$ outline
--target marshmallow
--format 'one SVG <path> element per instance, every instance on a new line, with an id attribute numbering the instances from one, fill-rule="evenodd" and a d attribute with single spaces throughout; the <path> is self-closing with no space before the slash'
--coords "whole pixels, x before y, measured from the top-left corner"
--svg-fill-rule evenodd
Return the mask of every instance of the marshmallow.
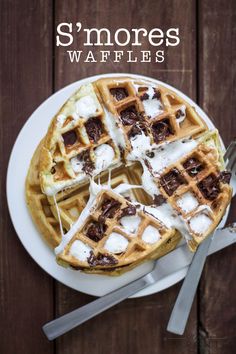
<path id="1" fill-rule="evenodd" d="M 123 236 L 122 235 L 115 232 L 112 232 L 106 241 L 104 247 L 106 250 L 112 253 L 117 254 L 124 252 L 127 249 L 128 245 L 128 240 Z"/>
<path id="2" fill-rule="evenodd" d="M 188 192 L 184 194 L 176 201 L 176 203 L 181 210 L 186 213 L 187 213 L 193 210 L 199 205 L 198 201 L 191 192 Z"/>
<path id="3" fill-rule="evenodd" d="M 145 243 L 152 244 L 153 244 L 158 241 L 161 237 L 160 233 L 156 228 L 151 225 L 147 226 L 142 235 L 142 239 Z"/>
<path id="4" fill-rule="evenodd" d="M 92 251 L 91 247 L 85 244 L 81 241 L 80 240 L 75 240 L 71 246 L 70 251 L 70 255 L 71 255 L 80 261 L 84 262 L 84 260 L 85 262 L 90 255 L 91 250 Z"/>
<path id="5" fill-rule="evenodd" d="M 103 144 L 99 146 L 94 150 L 95 156 L 95 166 L 97 170 L 101 170 L 105 169 L 110 166 L 115 156 L 115 153 L 113 149 L 110 145 L 106 144 Z"/>
<path id="6" fill-rule="evenodd" d="M 138 215 L 133 215 L 129 216 L 125 216 L 120 219 L 120 222 L 124 229 L 129 233 L 136 233 L 138 229 L 141 219 Z"/>

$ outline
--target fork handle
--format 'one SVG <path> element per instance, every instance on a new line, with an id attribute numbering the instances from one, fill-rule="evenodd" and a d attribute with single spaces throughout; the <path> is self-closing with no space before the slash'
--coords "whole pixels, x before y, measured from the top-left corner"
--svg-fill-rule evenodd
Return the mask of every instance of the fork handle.
<path id="1" fill-rule="evenodd" d="M 197 288 L 202 272 L 208 252 L 213 236 L 212 235 L 204 241 L 198 248 L 193 258 L 193 259 L 183 283 L 180 291 L 171 314 L 169 322 L 167 328 L 168 331 L 179 335 L 182 335 L 184 332 L 194 298 Z"/>
<path id="2" fill-rule="evenodd" d="M 148 276 L 145 275 L 123 287 L 97 299 L 88 304 L 58 318 L 44 325 L 42 328 L 45 334 L 49 340 L 52 340 L 67 332 L 88 320 L 94 317 L 104 311 L 115 305 L 144 288 L 150 283 Z"/>

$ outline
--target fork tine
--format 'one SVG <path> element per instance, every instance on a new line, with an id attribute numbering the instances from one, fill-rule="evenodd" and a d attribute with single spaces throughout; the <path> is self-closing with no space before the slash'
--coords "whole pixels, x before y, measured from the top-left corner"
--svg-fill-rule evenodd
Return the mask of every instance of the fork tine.
<path id="1" fill-rule="evenodd" d="M 229 157 L 228 161 L 226 165 L 226 168 L 231 171 L 233 170 L 236 164 L 236 150 L 234 150 L 231 154 L 230 159 Z"/>
<path id="2" fill-rule="evenodd" d="M 234 150 L 236 146 L 236 139 L 234 139 L 230 144 L 227 149 L 224 155 L 224 159 L 225 161 L 230 158 L 230 157 Z"/>

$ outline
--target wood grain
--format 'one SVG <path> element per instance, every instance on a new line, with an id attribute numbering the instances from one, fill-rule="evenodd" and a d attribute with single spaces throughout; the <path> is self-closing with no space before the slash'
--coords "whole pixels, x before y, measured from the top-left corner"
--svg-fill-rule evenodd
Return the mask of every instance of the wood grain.
<path id="1" fill-rule="evenodd" d="M 68 19 L 74 23 L 81 21 L 84 26 L 88 28 L 95 27 L 99 28 L 106 27 L 112 30 L 122 27 L 129 29 L 143 27 L 150 29 L 154 27 L 167 28 L 179 25 L 182 41 L 178 49 L 169 50 L 169 55 L 164 63 L 160 64 L 152 63 L 124 63 L 115 65 L 111 62 L 103 63 L 91 63 L 71 64 L 65 54 L 65 48 L 56 48 L 55 88 L 58 89 L 69 83 L 88 76 L 110 72 L 128 72 L 148 75 L 168 82 L 183 90 L 192 97 L 196 98 L 196 52 L 195 2 L 168 0 L 168 7 L 159 1 L 147 1 L 143 2 L 131 1 L 116 2 L 107 0 L 87 2 L 81 1 L 68 1 L 56 0 L 56 24 Z M 56 349 L 61 354 L 82 352 L 87 353 L 93 352 L 114 354 L 119 353 L 171 353 L 175 352 L 188 353 L 197 353 L 197 312 L 196 301 L 193 307 L 188 327 L 185 336 L 181 338 L 170 334 L 166 330 L 168 319 L 180 285 L 178 285 L 161 293 L 139 299 L 127 300 L 83 325 L 57 340 Z M 91 301 L 93 298 L 71 290 L 57 283 L 56 300 L 57 315 L 59 315 Z M 78 36 L 74 48 L 82 47 L 83 37 Z M 105 49 L 101 47 L 96 47 L 97 51 Z M 144 50 L 152 49 L 147 46 L 144 46 Z M 182 11 L 183 6 L 185 10 L 185 17 Z"/>
<path id="2" fill-rule="evenodd" d="M 4 354 L 29 353 L 42 353 L 49 354 L 53 353 L 54 347 L 44 337 L 41 331 L 41 325 L 53 316 L 53 281 L 30 257 L 26 252 L 19 241 L 11 223 L 6 202 L 5 189 L 6 170 L 11 149 L 18 133 L 30 115 L 42 101 L 52 93 L 51 76 L 52 69 L 51 62 L 51 14 L 52 9 L 50 3 L 39 1 L 0 1 L 1 23 L 1 60 L 0 113 L 1 117 L 0 130 L 0 144 L 1 168 L 0 180 L 1 184 L 0 221 L 1 236 L 0 241 L 0 329 L 1 336 L 0 341 L 0 353 Z"/>
<path id="3" fill-rule="evenodd" d="M 227 144 L 235 136 L 236 128 L 236 121 L 234 117 L 234 113 L 236 108 L 235 98 L 236 94 L 236 34 L 236 5 L 235 1 L 227 1 L 227 3 L 218 0 L 216 1 L 200 1 L 199 8 L 199 91 L 200 103 L 213 119 L 221 134 L 224 140 Z M 234 246 L 223 250 L 217 254 L 210 257 L 207 262 L 200 286 L 199 299 L 200 320 L 199 329 L 200 353 L 212 353 L 216 354 L 224 353 L 228 354 L 235 353 L 236 343 L 236 313 L 235 300 L 236 286 L 235 279 L 236 257 L 235 255 L 236 247 Z M 236 209 L 235 200 L 231 208 L 230 221 L 235 221 Z"/>

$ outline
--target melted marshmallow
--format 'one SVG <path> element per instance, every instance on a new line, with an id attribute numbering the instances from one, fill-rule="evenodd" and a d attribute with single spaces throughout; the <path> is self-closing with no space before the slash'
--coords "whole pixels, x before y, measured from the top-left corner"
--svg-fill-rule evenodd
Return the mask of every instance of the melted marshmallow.
<path id="1" fill-rule="evenodd" d="M 184 194 L 178 199 L 177 199 L 176 203 L 181 210 L 185 213 L 187 213 L 193 210 L 199 205 L 198 201 L 196 197 L 194 197 L 193 193 L 189 192 L 188 192 Z"/>
<path id="2" fill-rule="evenodd" d="M 163 144 L 157 148 L 152 150 L 154 153 L 154 157 L 152 158 L 145 156 L 145 157 L 151 165 L 153 172 L 154 175 L 158 175 L 167 167 L 191 151 L 197 146 L 197 142 L 195 140 L 191 139 L 184 139 L 173 142 Z"/>
<path id="3" fill-rule="evenodd" d="M 73 242 L 70 249 L 70 255 L 83 262 L 87 260 L 87 259 L 90 255 L 91 250 L 92 251 L 91 247 L 85 244 L 81 241 L 79 240 L 77 240 Z"/>
<path id="4" fill-rule="evenodd" d="M 158 241 L 161 237 L 160 233 L 156 228 L 151 225 L 150 225 L 146 227 L 142 235 L 142 239 L 145 243 L 152 244 L 153 244 Z"/>
<path id="5" fill-rule="evenodd" d="M 152 98 L 155 93 L 155 91 L 153 87 L 149 86 L 147 91 L 145 92 L 148 94 L 149 98 L 146 100 L 144 100 L 142 101 L 146 115 L 151 118 L 153 118 L 157 116 L 163 112 L 163 106 L 160 100 L 156 98 Z"/>
<path id="6" fill-rule="evenodd" d="M 125 148 L 126 147 L 125 138 L 122 129 L 121 129 L 116 121 L 116 120 L 112 113 L 109 112 L 104 105 L 103 110 L 104 108 L 106 126 L 111 137 L 115 144 L 119 147 Z"/>
<path id="7" fill-rule="evenodd" d="M 95 168 L 98 170 L 102 170 L 108 168 L 111 164 L 115 156 L 115 153 L 112 147 L 108 144 L 103 144 L 99 146 L 94 150 L 95 158 Z"/>
<path id="8" fill-rule="evenodd" d="M 88 95 L 79 99 L 75 104 L 76 110 L 76 114 L 77 114 L 81 117 L 85 118 L 86 119 L 96 116 L 99 109 L 99 107 L 97 103 L 94 99 L 94 98 Z"/>
<path id="9" fill-rule="evenodd" d="M 126 232 L 127 231 L 129 233 L 136 233 L 138 229 L 141 219 L 138 215 L 132 215 L 130 216 L 125 216 L 120 219 L 120 222 Z"/>
<path id="10" fill-rule="evenodd" d="M 128 240 L 123 236 L 122 235 L 115 232 L 112 232 L 108 238 L 105 243 L 104 248 L 105 249 L 110 252 L 116 254 L 122 253 L 123 252 L 127 249 L 128 245 Z"/>
<path id="11" fill-rule="evenodd" d="M 78 156 L 74 157 L 70 160 L 72 167 L 73 171 L 76 173 L 82 173 L 82 172 L 84 173 L 82 169 L 84 165 L 83 161 L 80 160 L 76 157 Z"/>
<path id="12" fill-rule="evenodd" d="M 200 235 L 205 233 L 208 229 L 212 223 L 212 221 L 209 216 L 206 215 L 206 213 L 200 213 L 191 218 L 189 223 L 191 230 L 195 233 Z"/>

